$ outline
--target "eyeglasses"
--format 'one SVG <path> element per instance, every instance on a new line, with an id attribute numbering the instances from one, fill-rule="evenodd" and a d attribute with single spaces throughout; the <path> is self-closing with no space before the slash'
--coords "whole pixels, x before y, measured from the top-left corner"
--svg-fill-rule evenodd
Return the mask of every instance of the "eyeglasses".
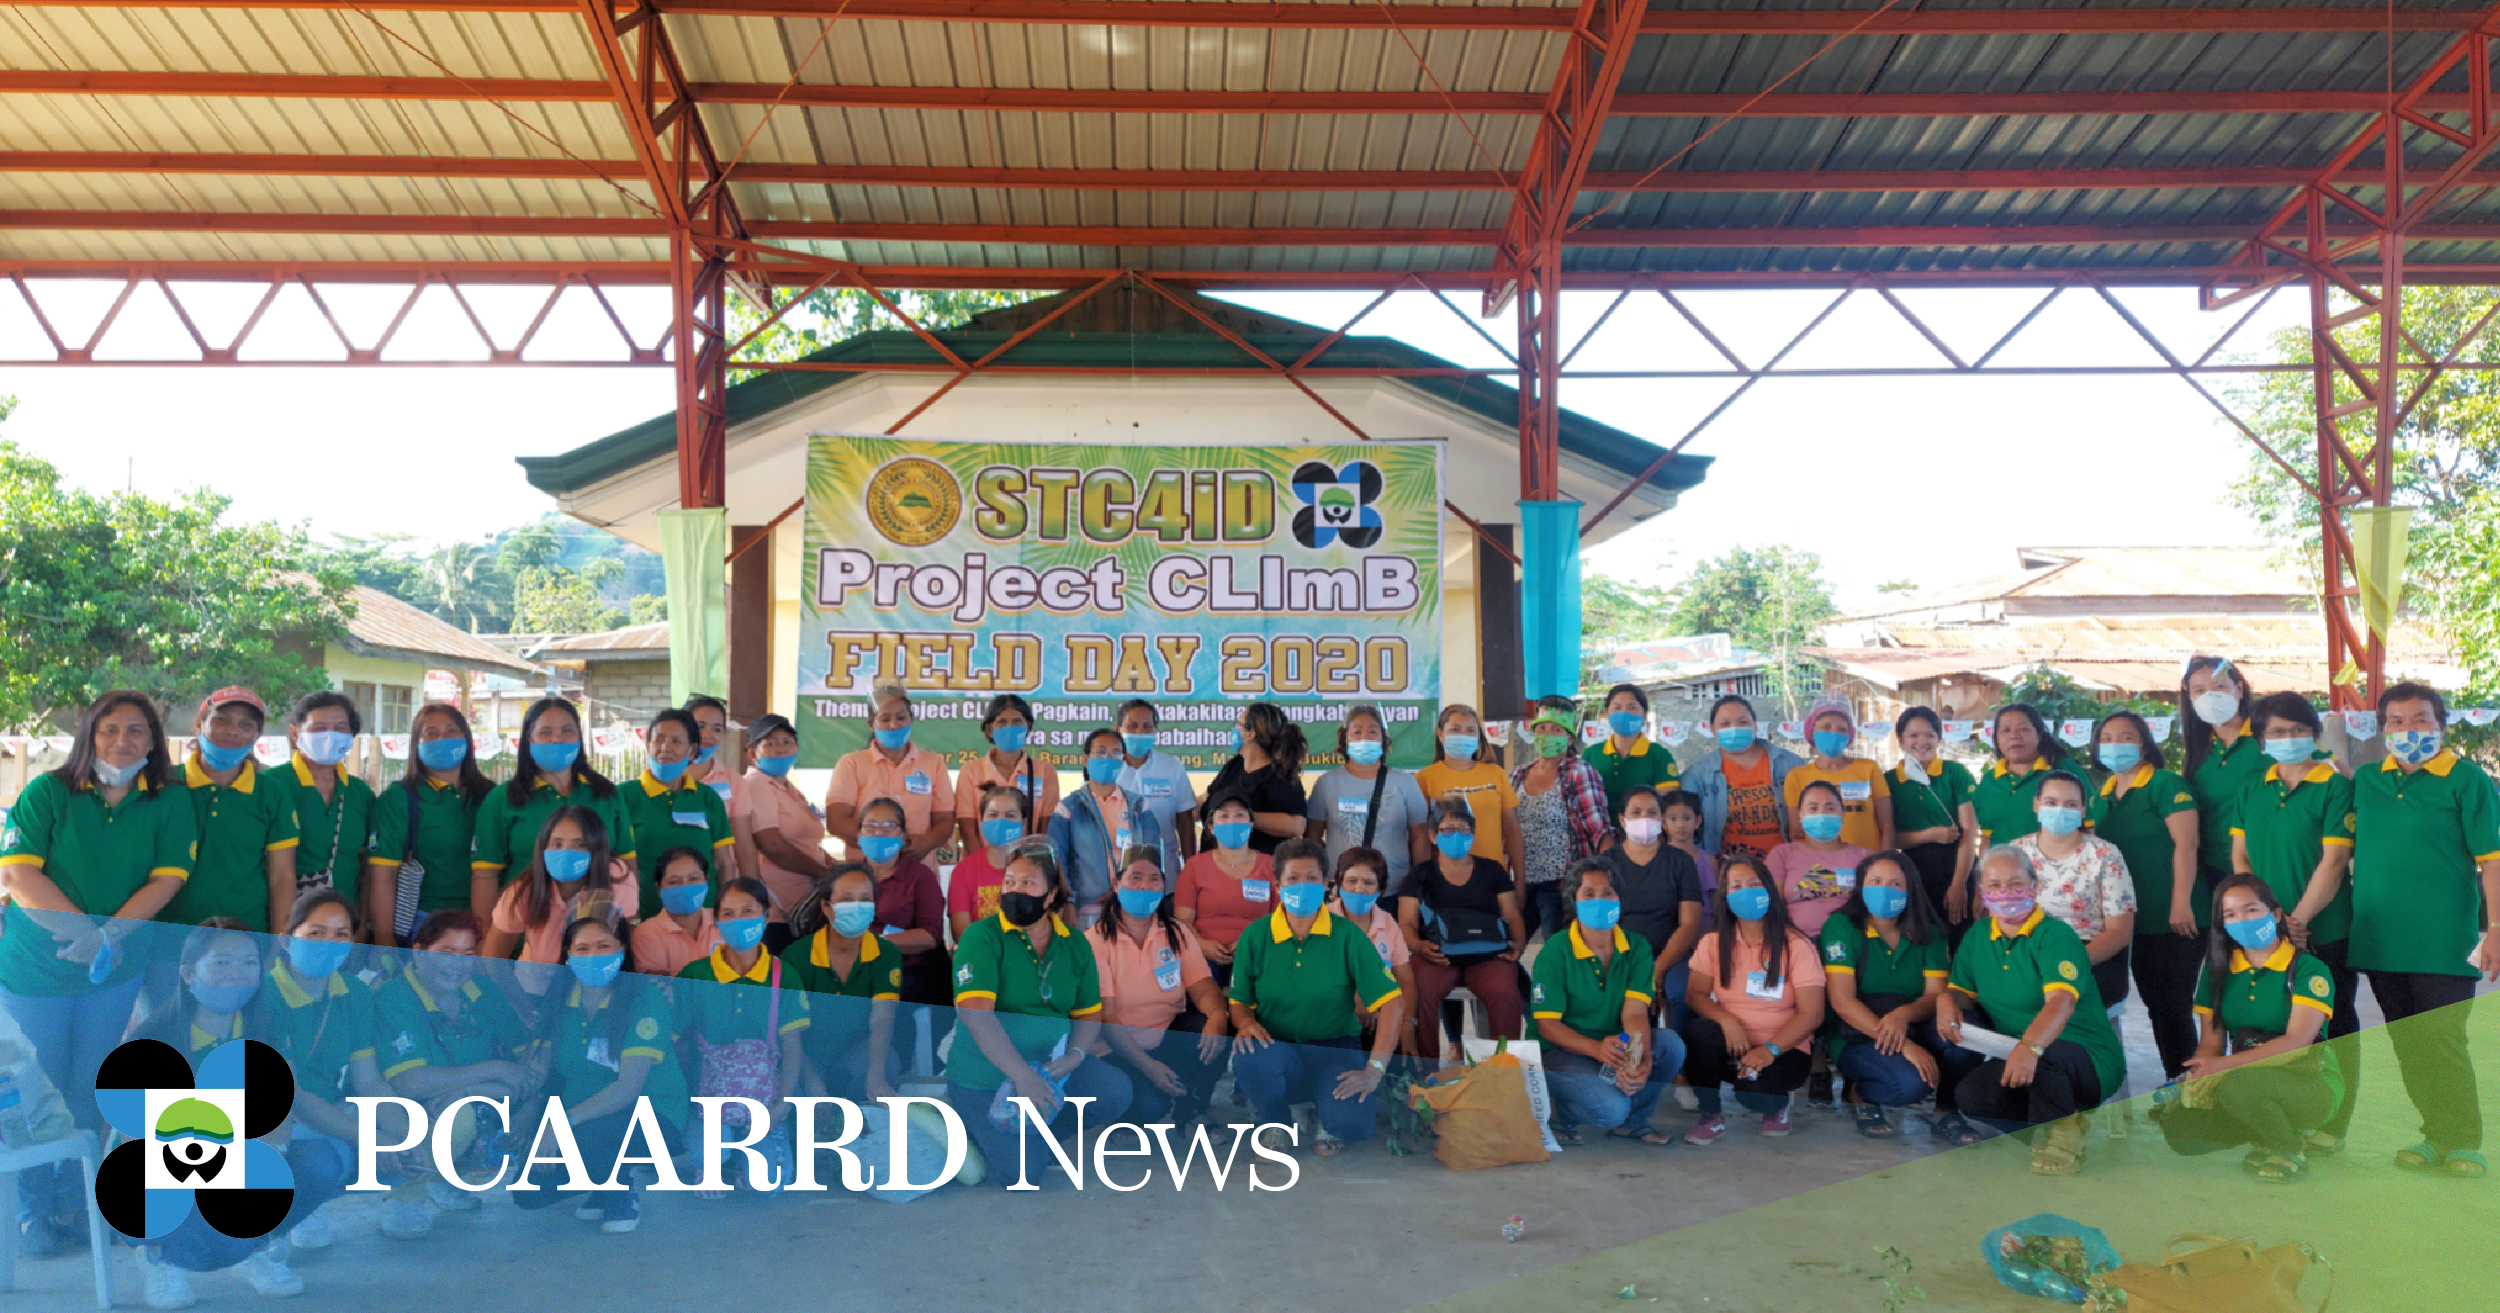
<path id="1" fill-rule="evenodd" d="M 898 835 L 903 833 L 903 827 L 890 821 L 884 822 L 863 823 L 860 828 L 861 834 Z"/>

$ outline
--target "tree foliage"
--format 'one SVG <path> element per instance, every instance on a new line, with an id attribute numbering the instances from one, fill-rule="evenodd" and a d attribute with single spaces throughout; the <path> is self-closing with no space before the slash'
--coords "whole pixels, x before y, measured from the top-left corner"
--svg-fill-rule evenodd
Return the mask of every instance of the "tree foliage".
<path id="1" fill-rule="evenodd" d="M 275 706 L 328 683 L 320 664 L 321 645 L 339 635 L 352 612 L 353 573 L 312 551 L 300 530 L 222 521 L 229 500 L 201 490 L 170 503 L 132 492 L 98 494 L 67 486 L 53 465 L 0 440 L 0 728 L 23 731 L 55 723 L 108 688 L 135 687 L 169 707 L 227 682 L 251 686 Z"/>
<path id="2" fill-rule="evenodd" d="M 1606 657 L 1623 648 L 1675 636 L 1670 622 L 1674 607 L 1673 593 L 1669 588 L 1593 572 L 1584 575 L 1581 582 L 1582 623 L 1582 684 L 1585 689 L 1596 685 L 1596 671 Z"/>
<path id="3" fill-rule="evenodd" d="M 599 585 L 590 572 L 536 566 L 523 568 L 516 576 L 513 593 L 517 633 L 585 633 L 617 628 L 620 614 L 601 599 Z"/>
<path id="4" fill-rule="evenodd" d="M 740 359 L 797 360 L 858 333 L 885 329 L 900 329 L 908 327 L 864 291 L 854 288 L 818 290 L 738 352 Z M 1046 293 L 1026 291 L 939 289 L 888 293 L 891 300 L 924 328 L 934 330 L 956 327 L 982 311 L 1018 304 Z M 756 329 L 766 314 L 742 299 L 732 299 L 729 337 L 734 343 Z M 756 375 L 759 370 L 732 371 L 732 382 Z"/>
<path id="5" fill-rule="evenodd" d="M 2450 640 L 2470 674 L 2473 695 L 2500 693 L 2500 373 L 2467 368 L 2438 375 L 2395 438 L 2393 502 L 2414 508 L 2407 576 L 2407 609 L 2425 618 Z M 2314 498 L 2261 451 L 2253 450 L 2230 496 L 2278 541 L 2299 546 L 2299 561 L 2315 586 L 2319 559 L 2319 512 Z M 2236 393 L 2237 406 L 2264 439 L 2312 480 L 2316 446 L 2312 375 L 2302 372 L 2259 375 Z M 2421 348 L 2440 358 L 2452 352 L 2493 303 L 2490 289 L 2416 286 L 2405 291 L 2405 328 Z M 2336 340 L 2357 359 L 2376 358 L 2375 320 L 2363 320 L 2338 331 Z M 2307 364 L 2310 352 L 2306 328 L 2283 331 L 2270 344 L 2269 355 L 2281 362 Z M 2364 454 L 2373 444 L 2374 416 L 2366 409 L 2341 421 L 2345 443 Z M 2465 347 L 2460 358 L 2468 363 L 2500 363 L 2500 341 L 2487 333 Z M 2357 401 L 2359 390 L 2338 374 L 2335 401 Z M 2400 396 L 2409 396 L 2421 375 L 2406 375 Z M 2419 363 L 2422 353 L 2408 345 L 2405 360 Z"/>
<path id="6" fill-rule="evenodd" d="M 1816 555 L 1779 544 L 1756 549 L 1739 547 L 1697 565 L 1689 578 L 1676 589 L 1676 605 L 1670 619 L 1671 631 L 1682 636 L 1727 632 L 1736 643 L 1774 656 L 1767 678 L 1783 707 L 1791 715 L 1808 686 L 1804 676 L 1805 661 L 1790 654 L 1814 643 L 1817 629 L 1836 613 Z"/>

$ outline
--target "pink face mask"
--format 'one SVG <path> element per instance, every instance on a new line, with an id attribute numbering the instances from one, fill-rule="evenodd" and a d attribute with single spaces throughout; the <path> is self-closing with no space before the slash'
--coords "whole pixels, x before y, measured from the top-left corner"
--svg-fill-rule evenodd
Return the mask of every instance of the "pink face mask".
<path id="1" fill-rule="evenodd" d="M 1995 919 L 2007 922 L 2019 922 L 2030 914 L 2036 906 L 2036 899 L 2030 894 L 1987 894 L 1982 897 Z"/>

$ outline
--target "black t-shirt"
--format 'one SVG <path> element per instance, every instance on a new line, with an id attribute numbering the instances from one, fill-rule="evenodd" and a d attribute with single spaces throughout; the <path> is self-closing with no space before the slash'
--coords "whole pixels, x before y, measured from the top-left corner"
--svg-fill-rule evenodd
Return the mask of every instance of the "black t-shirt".
<path id="1" fill-rule="evenodd" d="M 1308 799 L 1298 772 L 1288 774 L 1273 763 L 1256 771 L 1248 771 L 1238 755 L 1224 764 L 1205 794 L 1210 801 L 1227 792 L 1245 797 L 1254 813 L 1286 813 L 1298 818 L 1307 815 Z M 1254 829 L 1248 845 L 1252 850 L 1271 855 L 1286 838 Z M 1214 807 L 1201 808 L 1201 819 L 1211 826 Z M 1211 829 L 1205 835 L 1209 847 L 1213 846 Z"/>
<path id="2" fill-rule="evenodd" d="M 1613 881 L 1621 906 L 1620 926 L 1627 934 L 1637 934 L 1649 943 L 1654 954 L 1661 954 L 1679 925 L 1679 903 L 1702 901 L 1697 867 L 1689 855 L 1663 842 L 1648 864 L 1635 863 L 1621 845 L 1599 855 L 1613 871 Z"/>
<path id="3" fill-rule="evenodd" d="M 1475 859 L 1472 874 L 1464 884 L 1454 884 L 1443 874 L 1438 859 L 1423 863 L 1411 869 L 1404 890 L 1405 896 L 1419 898 L 1424 907 L 1440 912 L 1464 909 L 1500 916 L 1499 896 L 1515 889 L 1513 879 L 1500 863 L 1480 857 Z"/>

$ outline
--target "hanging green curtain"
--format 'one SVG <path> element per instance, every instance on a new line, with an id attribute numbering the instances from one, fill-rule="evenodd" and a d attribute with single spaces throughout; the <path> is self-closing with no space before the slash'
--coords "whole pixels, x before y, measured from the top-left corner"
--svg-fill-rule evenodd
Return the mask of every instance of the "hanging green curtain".
<path id="1" fill-rule="evenodd" d="M 669 614 L 671 705 L 681 705 L 694 693 L 727 696 L 726 565 L 728 522 L 725 507 L 658 511 Z"/>
<path id="2" fill-rule="evenodd" d="M 1522 556 L 1521 604 L 1526 696 L 1531 699 L 1549 695 L 1578 696 L 1582 635 L 1581 604 L 1580 516 L 1583 504 L 1577 501 L 1520 502 L 1523 547 Z"/>
<path id="3" fill-rule="evenodd" d="M 2354 507 L 2349 513 L 2353 550 L 2352 560 L 2364 619 L 2370 631 L 2383 639 L 2387 637 L 2400 604 L 2409 546 L 2409 525 L 2413 510 L 2405 507 Z"/>

